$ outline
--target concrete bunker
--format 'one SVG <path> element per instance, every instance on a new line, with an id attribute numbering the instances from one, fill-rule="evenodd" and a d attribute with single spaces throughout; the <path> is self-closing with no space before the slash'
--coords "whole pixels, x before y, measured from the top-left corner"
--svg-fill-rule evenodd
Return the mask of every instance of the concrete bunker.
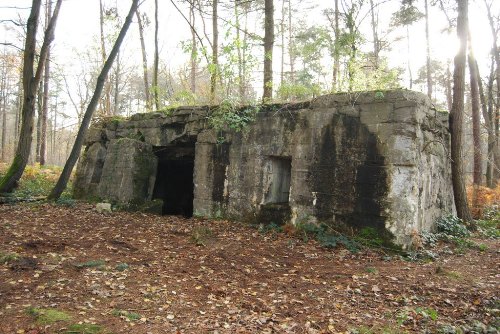
<path id="1" fill-rule="evenodd" d="M 167 215 L 182 215 L 186 217 L 191 217 L 193 213 L 194 185 L 193 181 L 195 152 L 195 148 L 194 143 L 184 143 L 180 145 L 161 147 L 154 147 L 153 150 L 158 159 L 158 163 L 152 199 L 158 199 L 163 201 L 162 214 Z"/>
<path id="2" fill-rule="evenodd" d="M 448 116 L 435 111 L 425 95 L 408 90 L 325 95 L 308 102 L 263 107 L 242 132 L 225 129 L 222 141 L 219 132 L 209 127 L 212 107 L 181 107 L 167 113 L 136 114 L 127 120 L 105 122 L 90 129 L 85 142 L 86 148 L 77 168 L 74 193 L 79 198 L 96 197 L 122 204 L 146 203 L 153 199 L 163 200 L 163 214 L 199 215 L 209 217 L 225 217 L 262 223 L 323 223 L 355 229 L 371 227 L 383 232 L 397 244 L 409 245 L 415 232 L 431 230 L 436 220 L 454 211 L 448 153 L 449 141 Z"/>

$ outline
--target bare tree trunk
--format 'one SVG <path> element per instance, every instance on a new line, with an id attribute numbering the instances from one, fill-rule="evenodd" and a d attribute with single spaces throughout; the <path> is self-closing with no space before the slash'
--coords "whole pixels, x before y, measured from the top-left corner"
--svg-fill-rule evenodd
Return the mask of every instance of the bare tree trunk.
<path id="1" fill-rule="evenodd" d="M 6 103 L 7 93 L 6 95 L 7 89 L 7 66 L 4 62 L 2 68 L 0 87 L 1 109 L 2 128 L 1 143 L 1 161 L 5 163 L 6 153 L 5 155 L 6 143 L 6 133 L 7 129 L 6 118 Z"/>
<path id="2" fill-rule="evenodd" d="M 219 68 L 218 59 L 218 33 L 219 35 L 218 28 L 218 0 L 212 0 L 212 31 L 213 35 L 212 44 L 212 67 L 210 71 L 211 76 L 210 95 L 210 102 L 212 105 L 215 101 L 216 95 L 217 88 L 216 90 Z"/>
<path id="3" fill-rule="evenodd" d="M 495 77 L 497 86 L 496 99 L 497 101 L 494 114 L 495 114 L 494 121 L 495 136 L 494 155 L 493 178 L 493 185 L 497 184 L 500 177 L 500 161 L 499 138 L 499 129 L 500 107 L 500 50 L 497 43 L 498 35 L 498 31 L 495 26 L 493 16 L 491 12 L 491 5 L 485 0 L 484 1 L 486 7 L 488 19 L 492 35 L 493 43 L 492 50 L 493 48 L 493 55 L 495 62 L 496 66 Z"/>
<path id="4" fill-rule="evenodd" d="M 410 90 L 412 89 L 413 85 L 413 78 L 411 66 L 411 59 L 412 55 L 411 54 L 410 39 L 409 26 L 407 25 L 406 24 L 407 43 L 407 60 L 408 64 L 407 64 L 409 76 L 410 84 L 409 86 Z"/>
<path id="5" fill-rule="evenodd" d="M 66 187 L 72 171 L 80 154 L 86 133 L 94 112 L 97 107 L 104 85 L 107 76 L 119 51 L 121 44 L 124 39 L 138 5 L 139 0 L 133 0 L 128 14 L 107 60 L 106 60 L 98 77 L 95 90 L 91 100 L 87 108 L 70 154 L 61 174 L 56 184 L 49 195 L 48 198 L 53 200 L 58 199 Z"/>
<path id="6" fill-rule="evenodd" d="M 338 92 L 338 80 L 340 65 L 339 39 L 340 35 L 339 22 L 339 13 L 338 0 L 335 0 L 334 17 L 334 31 L 335 35 L 334 46 L 334 62 L 333 69 L 332 92 Z"/>
<path id="7" fill-rule="evenodd" d="M 7 172 L 0 181 L 0 192 L 11 192 L 14 188 L 21 177 L 28 161 L 30 154 L 32 141 L 36 95 L 41 78 L 43 69 L 47 54 L 48 47 L 54 38 L 54 32 L 62 0 L 57 0 L 54 13 L 46 30 L 41 50 L 39 54 L 38 66 L 35 72 L 34 68 L 36 49 L 36 36 L 41 4 L 41 0 L 33 0 L 30 15 L 27 24 L 27 30 L 24 50 L 23 69 L 23 86 L 24 98 L 23 102 L 21 126 L 19 139 L 13 161 Z"/>
<path id="8" fill-rule="evenodd" d="M 380 46 L 377 29 L 377 25 L 375 17 L 375 12 L 374 7 L 373 0 L 370 0 L 370 4 L 371 22 L 373 38 L 373 44 L 374 50 L 373 48 L 374 56 L 374 64 L 376 69 L 378 68 L 379 64 L 379 58 Z"/>
<path id="9" fill-rule="evenodd" d="M 150 91 L 148 73 L 147 56 L 144 38 L 144 29 L 139 11 L 137 9 L 136 13 L 137 21 L 138 19 L 139 34 L 141 46 L 142 55 L 143 63 L 144 81 L 146 109 L 149 110 L 147 111 L 151 110 L 151 106 Z"/>
<path id="10" fill-rule="evenodd" d="M 451 111 L 452 107 L 452 77 L 450 69 L 450 63 L 448 60 L 447 64 L 446 75 L 446 86 L 445 88 L 448 111 Z"/>
<path id="11" fill-rule="evenodd" d="M 481 109 L 487 131 L 487 147 L 486 170 L 486 186 L 490 188 L 493 186 L 492 182 L 494 159 L 493 153 L 495 141 L 492 116 L 489 112 L 488 106 L 488 102 L 484 90 L 477 62 L 477 59 L 474 64 L 478 79 L 479 93 L 481 105 Z M 494 64 L 492 63 L 491 71 L 488 82 L 488 88 L 493 85 L 494 69 Z"/>
<path id="12" fill-rule="evenodd" d="M 116 62 L 116 66 L 115 81 L 114 98 L 114 102 L 113 115 L 118 115 L 119 113 L 119 94 L 120 74 L 120 52 L 119 50 L 117 55 Z"/>
<path id="13" fill-rule="evenodd" d="M 474 163 L 473 172 L 473 184 L 479 186 L 482 182 L 482 162 L 480 130 L 480 100 L 478 83 L 480 79 L 478 75 L 475 58 L 471 47 L 470 46 L 471 41 L 470 32 L 469 33 L 469 51 L 468 60 L 470 76 L 470 87 L 472 111 L 473 135 L 473 159 Z"/>
<path id="14" fill-rule="evenodd" d="M 197 43 L 195 27 L 195 11 L 194 13 L 195 5 L 194 0 L 192 0 L 190 4 L 190 17 L 191 41 L 192 45 L 191 52 L 191 62 L 190 85 L 191 93 L 196 94 L 196 85 L 197 63 Z M 235 3 L 235 8 L 237 7 L 237 3 Z M 238 34 L 238 29 L 237 32 Z"/>
<path id="15" fill-rule="evenodd" d="M 2 99 L 2 126 L 1 147 L 1 161 L 4 162 L 6 161 L 5 151 L 6 149 L 6 144 L 7 124 L 7 118 L 6 101 L 6 97 L 5 93 Z"/>
<path id="16" fill-rule="evenodd" d="M 432 100 L 433 86 L 431 71 L 431 65 L 430 44 L 429 23 L 428 0 L 425 0 L 425 23 L 426 45 L 426 65 L 427 87 L 427 94 L 430 100 L 431 98 Z"/>
<path id="17" fill-rule="evenodd" d="M 153 76 L 153 81 L 154 103 L 156 110 L 160 109 L 159 93 L 158 80 L 159 56 L 158 35 L 159 22 L 158 19 L 158 0 L 155 0 L 155 30 L 154 53 Z"/>
<path id="18" fill-rule="evenodd" d="M 273 57 L 274 35 L 274 11 L 273 0 L 265 0 L 265 25 L 264 48 L 264 77 L 263 98 L 263 102 L 267 102 L 272 99 L 273 87 L 273 69 L 272 65 Z"/>
<path id="19" fill-rule="evenodd" d="M 241 65 L 242 69 L 242 79 L 240 88 L 242 95 L 242 100 L 246 102 L 247 94 L 247 76 L 248 78 L 247 64 L 246 59 L 247 61 L 247 35 L 249 35 L 245 33 L 243 39 L 243 45 Z M 248 6 L 245 6 L 244 12 L 245 18 L 245 22 L 244 27 L 245 31 L 248 31 Z"/>
<path id="20" fill-rule="evenodd" d="M 295 70 L 294 68 L 295 58 L 293 50 L 293 40 L 292 19 L 292 0 L 288 0 L 288 5 L 289 3 L 288 10 L 288 44 L 289 57 L 290 67 L 290 80 L 293 85 L 295 82 Z"/>
<path id="21" fill-rule="evenodd" d="M 454 60 L 454 79 L 452 108 L 450 114 L 451 144 L 451 155 L 452 179 L 455 202 L 458 217 L 466 221 L 472 220 L 467 201 L 467 197 L 463 167 L 463 155 L 462 148 L 464 103 L 466 52 L 467 48 L 468 4 L 468 0 L 457 0 L 458 4 L 457 34 L 461 43 L 459 51 Z"/>
<path id="22" fill-rule="evenodd" d="M 281 15 L 280 27 L 281 47 L 281 58 L 280 79 L 280 85 L 281 87 L 284 83 L 284 68 L 285 48 L 285 23 L 284 25 L 286 11 L 285 10 L 285 0 L 282 0 Z"/>
<path id="23" fill-rule="evenodd" d="M 47 117 L 49 101 L 50 77 L 50 65 L 51 49 L 49 45 L 47 52 L 47 59 L 45 63 L 44 75 L 43 96 L 43 103 L 41 116 L 40 147 L 40 157 L 39 161 L 41 166 L 46 165 L 46 151 Z M 46 19 L 47 25 L 52 15 L 52 1 L 49 0 L 45 2 L 47 7 Z"/>
<path id="24" fill-rule="evenodd" d="M 245 83 L 243 75 L 243 54 L 242 49 L 246 46 L 241 40 L 240 26 L 241 26 L 240 20 L 240 16 L 239 5 L 236 1 L 234 5 L 234 10 L 236 25 L 237 52 L 238 64 L 238 91 L 239 99 L 240 103 L 245 101 Z"/>
<path id="25" fill-rule="evenodd" d="M 41 132 L 41 122 L 43 110 L 43 86 L 39 85 L 37 93 L 37 97 L 36 108 L 38 116 L 37 118 L 36 127 L 36 132 L 35 153 L 35 162 L 39 162 L 40 160 Z M 42 79 L 43 81 L 43 76 Z"/>
<path id="26" fill-rule="evenodd" d="M 494 66 L 495 68 L 493 55 L 492 54 L 491 70 L 490 75 L 488 79 L 487 94 L 487 116 L 490 120 L 490 124 L 491 138 L 489 132 L 488 145 L 488 153 L 487 176 L 487 181 L 488 187 L 493 189 L 496 187 L 495 176 L 496 160 L 495 162 L 496 153 L 496 149 L 497 139 L 495 125 L 496 123 L 494 119 L 495 114 L 494 109 L 494 96 L 493 89 L 495 78 L 494 70 Z"/>
<path id="27" fill-rule="evenodd" d="M 101 53 L 101 57 L 103 65 L 107 57 L 105 38 L 104 25 L 104 8 L 102 0 L 100 0 L 100 31 Z M 105 87 L 104 89 L 105 93 L 104 100 L 104 104 L 102 108 L 103 115 L 109 115 L 111 112 L 111 85 L 108 79 L 105 83 Z"/>

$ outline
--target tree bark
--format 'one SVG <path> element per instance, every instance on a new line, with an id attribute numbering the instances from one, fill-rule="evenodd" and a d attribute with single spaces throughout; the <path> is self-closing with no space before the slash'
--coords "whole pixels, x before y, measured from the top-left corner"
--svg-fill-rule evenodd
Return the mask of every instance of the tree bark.
<path id="1" fill-rule="evenodd" d="M 100 31 L 101 53 L 101 58 L 103 65 L 107 57 L 105 38 L 104 25 L 104 8 L 102 0 L 100 0 Z M 105 83 L 105 89 L 104 104 L 101 112 L 105 115 L 109 115 L 111 112 L 111 85 L 108 79 Z"/>
<path id="2" fill-rule="evenodd" d="M 473 184 L 479 186 L 482 182 L 482 164 L 480 122 L 480 100 L 478 83 L 480 79 L 478 75 L 475 58 L 471 46 L 470 47 L 471 39 L 469 35 L 469 52 L 468 59 L 470 78 L 470 82 L 471 104 L 472 108 L 473 152 Z"/>
<path id="3" fill-rule="evenodd" d="M 428 98 L 432 100 L 433 86 L 431 71 L 431 63 L 430 44 L 429 23 L 428 0 L 425 0 L 424 5 L 425 3 L 425 23 L 426 45 L 426 66 L 427 88 L 427 92 Z"/>
<path id="4" fill-rule="evenodd" d="M 119 115 L 119 98 L 120 98 L 119 94 L 120 74 L 121 67 L 120 60 L 120 52 L 119 50 L 117 55 L 116 62 L 115 77 L 114 98 L 114 102 L 113 115 Z"/>
<path id="5" fill-rule="evenodd" d="M 40 146 L 40 159 L 39 161 L 41 166 L 46 165 L 46 160 L 47 152 L 46 154 L 47 132 L 47 117 L 49 102 L 50 78 L 50 63 L 51 51 L 49 46 L 47 50 L 47 59 L 45 63 L 44 75 L 43 96 L 43 100 L 41 117 Z M 48 0 L 46 5 L 47 7 L 46 19 L 47 25 L 52 15 L 52 1 Z"/>
<path id="6" fill-rule="evenodd" d="M 284 68 L 285 48 L 285 22 L 284 24 L 285 18 L 285 12 L 286 14 L 285 7 L 285 1 L 287 0 L 282 0 L 281 15 L 280 28 L 281 48 L 280 79 L 280 85 L 281 87 L 284 83 Z"/>
<path id="7" fill-rule="evenodd" d="M 106 60 L 100 73 L 97 79 L 95 90 L 91 100 L 87 108 L 70 154 L 61 174 L 55 186 L 47 198 L 54 200 L 59 198 L 66 187 L 71 173 L 79 157 L 84 140 L 86 134 L 94 112 L 97 107 L 104 85 L 107 76 L 119 51 L 121 45 L 124 39 L 138 5 L 139 0 L 133 0 L 128 14 L 107 60 Z"/>
<path id="8" fill-rule="evenodd" d="M 218 74 L 219 70 L 218 57 L 218 33 L 219 35 L 218 28 L 218 0 L 212 0 L 212 34 L 213 32 L 212 41 L 212 67 L 210 71 L 211 76 L 210 95 L 210 103 L 213 104 L 215 103 L 217 87 Z"/>
<path id="9" fill-rule="evenodd" d="M 377 25 L 376 23 L 374 7 L 373 0 L 370 0 L 370 5 L 371 21 L 373 40 L 374 64 L 376 69 L 378 69 L 379 63 L 379 58 L 380 46 L 377 29 Z"/>
<path id="10" fill-rule="evenodd" d="M 194 0 L 191 0 L 190 5 L 190 19 L 191 41 L 192 45 L 191 50 L 191 62 L 190 85 L 191 93 L 196 94 L 196 85 L 197 63 L 197 44 L 195 26 L 195 11 L 194 13 L 195 5 Z M 238 6 L 235 2 L 235 8 Z"/>
<path id="11" fill-rule="evenodd" d="M 267 102 L 272 99 L 273 87 L 273 69 L 272 65 L 273 57 L 274 35 L 274 11 L 273 0 L 265 0 L 265 25 L 264 48 L 264 75 L 263 82 L 263 102 Z"/>
<path id="12" fill-rule="evenodd" d="M 461 44 L 458 52 L 454 59 L 453 90 L 453 100 L 450 115 L 451 143 L 451 155 L 452 179 L 455 203 L 458 217 L 466 221 L 471 221 L 472 219 L 468 205 L 463 166 L 463 155 L 462 148 L 464 103 L 465 81 L 465 73 L 467 42 L 468 0 L 457 0 L 458 4 L 457 34 Z"/>
<path id="13" fill-rule="evenodd" d="M 243 54 L 242 49 L 246 46 L 241 40 L 240 25 L 241 27 L 240 19 L 240 15 L 239 6 L 238 2 L 235 2 L 234 7 L 234 11 L 236 27 L 237 50 L 238 66 L 238 94 L 240 103 L 245 102 L 245 81 L 243 75 Z"/>
<path id="14" fill-rule="evenodd" d="M 334 17 L 334 31 L 335 35 L 334 48 L 334 59 L 333 72 L 332 91 L 337 93 L 338 89 L 338 80 L 340 65 L 339 39 L 340 38 L 339 19 L 339 13 L 338 0 L 335 0 Z"/>
<path id="15" fill-rule="evenodd" d="M 23 173 L 29 158 L 31 149 L 34 121 L 35 97 L 41 78 L 47 55 L 48 47 L 54 38 L 54 32 L 62 0 L 57 0 L 54 12 L 49 24 L 45 32 L 43 43 L 39 54 L 38 65 L 35 73 L 34 67 L 36 50 L 36 36 L 41 4 L 41 0 L 33 0 L 30 15 L 28 19 L 26 36 L 23 59 L 23 102 L 21 118 L 21 125 L 19 139 L 13 161 L 7 172 L 0 181 L 0 192 L 11 192 L 14 188 L 21 177 Z"/>
<path id="16" fill-rule="evenodd" d="M 484 1 L 487 10 L 487 14 L 493 41 L 492 51 L 496 66 L 495 77 L 497 86 L 496 99 L 497 101 L 495 109 L 494 125 L 495 133 L 494 157 L 493 176 L 493 183 L 495 186 L 500 178 L 500 160 L 499 139 L 500 97 L 500 52 L 497 41 L 498 37 L 498 31 L 495 26 L 493 16 L 491 12 L 491 5 L 485 0 Z"/>
<path id="17" fill-rule="evenodd" d="M 144 29 L 139 11 L 137 9 L 136 14 L 135 12 L 138 21 L 139 33 L 141 48 L 143 62 L 144 84 L 145 92 L 146 108 L 148 111 L 151 110 L 151 106 L 150 91 L 148 73 L 147 56 L 144 37 Z"/>
<path id="18" fill-rule="evenodd" d="M 159 24 L 158 15 L 158 0 L 155 0 L 155 22 L 154 53 L 153 76 L 153 81 L 154 103 L 156 110 L 160 109 L 159 93 L 158 80 L 159 58 L 158 33 Z"/>
<path id="19" fill-rule="evenodd" d="M 488 79 L 487 92 L 487 99 L 482 89 L 482 85 L 480 80 L 480 93 L 483 105 L 483 116 L 487 125 L 488 131 L 488 142 L 486 180 L 488 187 L 494 189 L 496 186 L 494 178 L 495 160 L 495 147 L 497 140 L 496 141 L 495 127 L 494 129 L 496 123 L 494 119 L 493 92 L 494 79 L 495 75 L 494 72 L 495 70 L 494 59 L 492 55 L 491 71 Z"/>
<path id="20" fill-rule="evenodd" d="M 212 0 L 212 62 L 212 68 L 210 71 L 210 102 L 212 105 L 215 101 L 217 90 L 217 80 L 219 72 L 219 29 L 217 21 L 218 9 L 218 0 Z"/>
<path id="21" fill-rule="evenodd" d="M 292 0 L 289 0 L 288 3 L 288 48 L 289 55 L 290 69 L 290 80 L 291 84 L 295 84 L 295 58 L 293 50 L 293 40 L 292 19 Z"/>
<path id="22" fill-rule="evenodd" d="M 40 152 L 41 140 L 40 142 L 41 136 L 41 122 L 43 110 L 43 85 L 39 85 L 37 92 L 36 105 L 37 114 L 38 114 L 36 125 L 36 132 L 35 153 L 35 162 L 40 162 Z"/>
<path id="23" fill-rule="evenodd" d="M 7 65 L 4 61 L 2 68 L 0 88 L 0 93 L 1 105 L 0 103 L 1 111 L 2 124 L 1 147 L 1 161 L 4 162 L 6 157 L 5 151 L 6 147 L 6 133 L 7 129 L 6 118 L 6 103 L 7 93 L 6 95 L 7 87 Z"/>

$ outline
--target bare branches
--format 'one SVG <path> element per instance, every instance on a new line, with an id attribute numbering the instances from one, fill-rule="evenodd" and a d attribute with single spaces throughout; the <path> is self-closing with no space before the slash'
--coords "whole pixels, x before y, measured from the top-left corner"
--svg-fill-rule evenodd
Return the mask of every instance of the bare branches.
<path id="1" fill-rule="evenodd" d="M 24 49 L 19 47 L 12 43 L 6 42 L 0 42 L 0 45 L 2 45 L 14 48 L 22 52 L 24 52 Z"/>

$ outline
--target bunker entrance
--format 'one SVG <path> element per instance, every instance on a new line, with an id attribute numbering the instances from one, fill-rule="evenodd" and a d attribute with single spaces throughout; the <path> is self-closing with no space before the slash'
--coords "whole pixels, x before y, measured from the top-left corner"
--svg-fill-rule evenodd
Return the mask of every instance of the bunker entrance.
<path id="1" fill-rule="evenodd" d="M 194 163 L 194 144 L 186 144 L 182 146 L 162 147 L 157 147 L 153 150 L 158 158 L 158 165 L 156 179 L 153 194 L 153 198 L 163 200 L 163 205 L 162 214 L 167 215 L 182 215 L 186 217 L 191 217 L 193 213 L 194 185 L 193 183 Z"/>

